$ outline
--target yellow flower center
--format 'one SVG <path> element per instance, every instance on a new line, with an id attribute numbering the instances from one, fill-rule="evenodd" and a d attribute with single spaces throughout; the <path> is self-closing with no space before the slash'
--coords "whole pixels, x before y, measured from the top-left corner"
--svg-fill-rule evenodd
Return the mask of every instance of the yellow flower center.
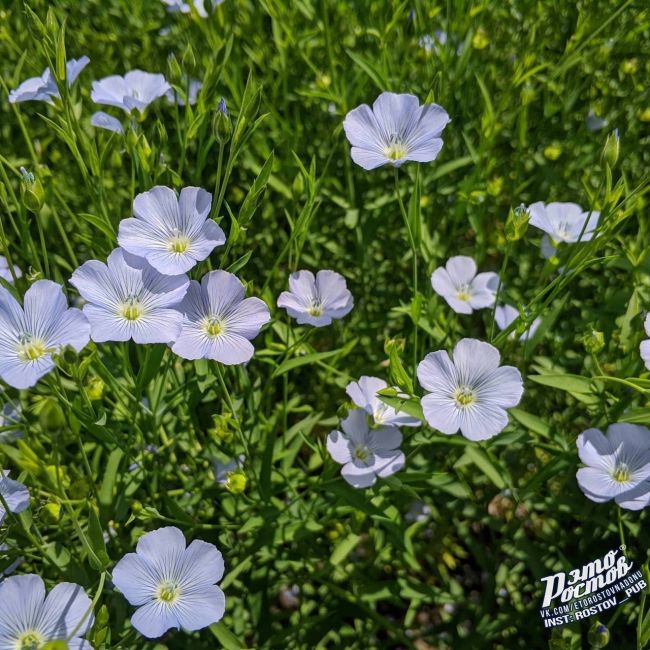
<path id="1" fill-rule="evenodd" d="M 361 461 L 365 461 L 368 457 L 370 453 L 367 447 L 363 446 L 364 447 L 358 447 L 354 450 L 354 454 L 355 458 Z"/>
<path id="2" fill-rule="evenodd" d="M 25 336 L 20 344 L 18 348 L 18 356 L 21 361 L 25 362 L 34 361 L 44 356 L 47 352 L 47 347 L 44 341 L 38 338 L 33 338 L 30 336 Z"/>
<path id="3" fill-rule="evenodd" d="M 179 233 L 172 238 L 169 242 L 168 247 L 171 252 L 179 254 L 185 253 L 189 249 L 190 243 L 190 239 L 185 235 Z"/>
<path id="4" fill-rule="evenodd" d="M 216 318 L 212 317 L 205 320 L 203 328 L 207 335 L 212 338 L 216 338 L 223 333 L 225 328 L 223 322 Z"/>
<path id="5" fill-rule="evenodd" d="M 612 478 L 618 482 L 625 483 L 629 481 L 631 476 L 631 473 L 628 466 L 624 463 L 617 464 L 612 473 Z"/>
<path id="6" fill-rule="evenodd" d="M 454 395 L 454 399 L 458 407 L 466 407 L 470 405 L 476 401 L 476 395 L 474 391 L 468 387 L 464 386 L 456 389 Z"/>
<path id="7" fill-rule="evenodd" d="M 386 157 L 392 160 L 399 160 L 405 158 L 408 153 L 408 150 L 405 145 L 397 142 L 394 142 L 385 147 L 384 152 Z"/>
<path id="8" fill-rule="evenodd" d="M 178 599 L 180 595 L 180 590 L 179 586 L 173 583 L 162 583 L 158 588 L 156 594 L 156 598 L 163 603 L 169 605 L 175 603 Z"/>
<path id="9" fill-rule="evenodd" d="M 463 285 L 458 288 L 457 295 L 457 299 L 463 301 L 470 301 L 471 297 L 470 289 L 468 285 Z"/>
<path id="10" fill-rule="evenodd" d="M 320 317 L 323 313 L 323 309 L 321 305 L 317 304 L 312 304 L 312 306 L 310 306 L 308 310 L 308 314 L 313 317 Z"/>
<path id="11" fill-rule="evenodd" d="M 38 632 L 34 630 L 28 630 L 21 635 L 17 640 L 16 650 L 38 650 L 41 648 L 45 641 L 44 637 Z"/>
<path id="12" fill-rule="evenodd" d="M 120 314 L 127 320 L 132 321 L 136 321 L 143 315 L 144 311 L 142 305 L 134 300 L 131 300 L 121 306 Z"/>

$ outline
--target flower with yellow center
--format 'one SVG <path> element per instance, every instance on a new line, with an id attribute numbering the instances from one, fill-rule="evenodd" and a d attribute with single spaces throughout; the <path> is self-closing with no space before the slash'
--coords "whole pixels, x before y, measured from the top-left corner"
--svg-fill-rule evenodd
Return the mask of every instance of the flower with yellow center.
<path id="1" fill-rule="evenodd" d="M 169 628 L 182 628 L 189 631 L 199 630 L 219 621 L 223 616 L 225 609 L 225 597 L 222 591 L 216 584 L 223 576 L 224 564 L 221 554 L 214 545 L 200 540 L 195 540 L 187 545 L 183 534 L 177 527 L 163 527 L 143 535 L 138 541 L 135 553 L 128 553 L 117 563 L 112 572 L 113 582 L 131 604 L 138 608 L 131 618 L 131 624 L 144 636 L 151 639 L 161 637 Z"/>
<path id="2" fill-rule="evenodd" d="M 643 426 L 626 423 L 617 423 L 609 426 L 605 434 L 594 428 L 586 430 L 578 436 L 576 443 L 580 459 L 586 465 L 577 471 L 577 481 L 585 496 L 591 500 L 600 503 L 614 499 L 617 504 L 625 509 L 638 510 L 650 505 L 650 429 Z"/>
<path id="3" fill-rule="evenodd" d="M 93 605 L 83 588 L 76 584 L 66 582 L 58 583 L 48 594 L 42 579 L 36 575 L 18 575 L 5 578 L 0 584 L 0 644 L 3 650 L 43 650 L 56 642 L 70 648 L 91 648 L 90 643 L 82 638 L 94 625 Z"/>
<path id="4" fill-rule="evenodd" d="M 444 350 L 429 353 L 417 368 L 418 381 L 428 392 L 420 401 L 425 418 L 431 427 L 447 435 L 452 435 L 460 431 L 465 438 L 476 441 L 491 438 L 503 430 L 508 423 L 507 409 L 517 405 L 523 393 L 523 382 L 520 372 L 513 366 L 500 366 L 500 355 L 498 350 L 488 343 L 473 339 L 462 339 L 455 347 L 451 356 Z"/>
<path id="5" fill-rule="evenodd" d="M 33 283 L 25 293 L 23 306 L 4 288 L 0 286 L 0 354 L 3 362 L 0 366 L 0 378 L 12 387 L 20 389 L 30 388 L 43 376 L 52 370 L 55 365 L 52 355 L 66 346 L 70 346 L 78 352 L 82 350 L 89 341 L 90 326 L 79 309 L 68 309 L 68 304 L 61 285 L 47 280 L 40 280 Z"/>
<path id="6" fill-rule="evenodd" d="M 387 164 L 398 167 L 410 160 L 421 163 L 434 161 L 443 147 L 442 132 L 450 119 L 446 111 L 437 104 L 420 105 L 418 98 L 413 95 L 384 92 L 375 101 L 371 107 L 366 104 L 362 104 L 348 113 L 343 124 L 347 138 L 351 145 L 351 159 L 367 171 Z"/>
<path id="7" fill-rule="evenodd" d="M 157 186 L 136 196 L 133 208 L 135 217 L 122 220 L 119 225 L 118 240 L 119 245 L 131 254 L 144 258 L 160 273 L 172 276 L 187 273 L 199 262 L 205 260 L 215 248 L 224 244 L 226 240 L 223 230 L 210 217 L 212 195 L 203 189 L 196 187 L 184 187 L 178 197 L 173 189 L 163 186 Z"/>
<path id="8" fill-rule="evenodd" d="M 494 272 L 487 272 L 477 273 L 477 266 L 474 260 L 468 256 L 454 256 L 449 259 L 444 266 L 436 268 L 431 276 L 431 284 L 436 293 L 444 298 L 449 305 L 456 313 L 469 314 L 476 310 L 490 307 L 494 305 L 500 277 Z"/>
<path id="9" fill-rule="evenodd" d="M 132 340 L 137 343 L 170 343 L 176 339 L 182 324 L 182 315 L 176 308 L 187 292 L 189 281 L 186 275 L 167 276 L 157 272 L 143 257 L 135 257 L 119 247 L 110 254 L 106 264 L 95 260 L 87 261 L 72 274 L 71 282 L 87 302 L 82 309 L 90 322 L 92 339 L 96 342 Z"/>
<path id="10" fill-rule="evenodd" d="M 352 487 L 365 488 L 372 486 L 378 478 L 385 478 L 397 472 L 404 466 L 405 460 L 404 454 L 399 450 L 402 440 L 400 430 L 393 426 L 380 426 L 370 429 L 367 413 L 361 409 L 353 409 L 341 423 L 341 429 L 330 432 L 327 439 L 327 449 L 334 460 L 342 465 L 341 475 Z"/>

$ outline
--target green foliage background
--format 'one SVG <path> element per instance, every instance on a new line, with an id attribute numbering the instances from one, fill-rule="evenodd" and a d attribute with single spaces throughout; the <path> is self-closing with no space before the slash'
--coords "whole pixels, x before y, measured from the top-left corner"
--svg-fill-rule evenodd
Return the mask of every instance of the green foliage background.
<path id="1" fill-rule="evenodd" d="M 530 0 L 428 2 L 304 0 L 226 0 L 209 19 L 170 13 L 156 0 L 4 1 L 0 13 L 0 211 L 3 252 L 29 274 L 16 284 L 19 296 L 37 276 L 63 282 L 86 259 L 104 259 L 115 245 L 118 221 L 131 215 L 133 196 L 158 184 L 224 191 L 218 219 L 230 238 L 191 277 L 219 267 L 235 272 L 271 307 L 275 321 L 255 340 L 256 354 L 249 366 L 223 369 L 223 384 L 214 364 L 183 362 L 163 346 L 91 345 L 30 392 L 6 391 L 22 402 L 24 440 L 0 446 L 1 463 L 30 487 L 33 507 L 0 530 L 0 539 L 12 547 L 0 567 L 24 556 L 19 572 L 37 572 L 49 583 L 74 580 L 98 597 L 93 642 L 96 648 L 460 648 L 547 648 L 550 636 L 538 616 L 542 576 L 580 566 L 624 542 L 637 567 L 647 561 L 647 515 L 589 502 L 577 487 L 575 437 L 586 428 L 623 420 L 650 425 L 650 379 L 637 352 L 650 299 L 647 188 L 650 159 L 650 13 L 645 2 Z M 484 445 L 424 428 L 406 436 L 407 469 L 368 491 L 355 491 L 343 482 L 324 448 L 324 438 L 346 408 L 345 384 L 363 374 L 389 377 L 408 390 L 415 363 L 431 350 L 450 349 L 463 336 L 494 341 L 506 362 L 522 369 L 527 390 L 506 431 Z M 199 633 L 172 632 L 157 644 L 146 642 L 127 627 L 132 608 L 108 586 L 110 568 L 144 532 L 168 523 L 219 546 L 226 560 L 227 614 L 221 623 Z M 418 298 L 413 299 L 412 258 L 391 169 L 365 172 L 352 163 L 341 125 L 346 112 L 384 91 L 407 92 L 442 105 L 452 118 L 436 163 L 402 167 L 397 188 L 406 205 L 420 261 Z M 543 325 L 526 345 L 493 331 L 491 310 L 459 317 L 430 289 L 429 274 L 450 256 L 472 254 L 482 270 L 502 270 L 505 300 L 543 318 Z M 159 73 L 181 88 L 187 75 L 204 83 L 197 106 L 177 108 L 160 99 L 124 138 L 91 128 L 90 81 L 136 68 Z M 571 201 L 602 212 L 601 237 L 544 262 L 534 227 L 518 242 L 507 242 L 503 228 L 510 208 L 537 201 Z M 274 306 L 291 270 L 330 268 L 345 275 L 356 302 L 352 314 L 328 328 L 306 333 Z M 51 63 L 86 54 L 92 62 L 59 105 L 7 103 L 7 92 Z M 644 648 L 650 634 L 639 596 L 606 617 L 614 648 Z M 246 454 L 247 490 L 235 495 L 215 482 L 210 460 Z M 227 100 L 237 136 L 221 153 L 211 125 L 220 97 Z M 20 165 L 32 171 L 43 185 L 44 206 L 33 215 L 21 200 Z M 590 620 L 565 629 L 554 647 L 585 648 Z M 621 134 L 618 163 L 609 167 L 600 159 L 606 136 L 616 126 Z M 417 41 L 439 29 L 447 31 L 447 43 L 427 52 Z M 603 333 L 605 346 L 591 354 L 583 342 L 595 331 Z M 404 339 L 404 350 L 387 361 L 385 339 Z M 406 515 L 417 499 L 431 510 L 423 522 Z M 585 122 L 590 108 L 609 124 L 592 133 Z"/>

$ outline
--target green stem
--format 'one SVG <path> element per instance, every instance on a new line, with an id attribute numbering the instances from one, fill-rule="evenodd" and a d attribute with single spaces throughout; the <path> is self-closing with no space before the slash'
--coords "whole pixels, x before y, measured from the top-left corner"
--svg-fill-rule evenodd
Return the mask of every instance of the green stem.
<path id="1" fill-rule="evenodd" d="M 402 199 L 399 183 L 399 173 L 396 167 L 394 171 L 395 187 L 395 191 L 397 199 L 407 232 L 413 259 L 412 264 L 412 278 L 413 302 L 415 303 L 418 298 L 418 253 L 409 218 Z M 413 382 L 415 383 L 418 358 L 418 331 L 419 327 L 416 319 L 414 319 L 413 344 Z"/>

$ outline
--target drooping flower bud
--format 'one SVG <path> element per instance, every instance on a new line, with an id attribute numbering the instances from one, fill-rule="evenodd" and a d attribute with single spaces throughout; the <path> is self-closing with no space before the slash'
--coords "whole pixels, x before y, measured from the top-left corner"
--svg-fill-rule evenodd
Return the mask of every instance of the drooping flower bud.
<path id="1" fill-rule="evenodd" d="M 605 344 L 604 336 L 603 332 L 592 330 L 583 335 L 582 340 L 583 345 L 587 353 L 592 354 L 597 354 L 604 348 Z"/>
<path id="2" fill-rule="evenodd" d="M 37 179 L 33 173 L 28 171 L 22 166 L 20 170 L 22 176 L 20 189 L 23 202 L 26 208 L 33 213 L 38 213 L 43 205 L 44 193 L 42 185 L 39 179 Z"/>
<path id="3" fill-rule="evenodd" d="M 617 162 L 619 156 L 620 144 L 619 132 L 618 129 L 614 129 L 614 131 L 608 135 L 602 153 L 602 159 L 610 168 L 614 168 Z"/>
<path id="4" fill-rule="evenodd" d="M 232 132 L 232 125 L 229 113 L 227 109 L 226 103 L 224 98 L 222 97 L 214 114 L 212 123 L 213 133 L 218 143 L 222 145 L 227 143 L 230 139 Z"/>
<path id="5" fill-rule="evenodd" d="M 610 633 L 607 627 L 603 624 L 597 621 L 591 626 L 591 627 L 588 633 L 588 639 L 589 643 L 592 648 L 603 648 L 608 645 L 610 638 Z"/>
<path id="6" fill-rule="evenodd" d="M 530 216 L 529 212 L 523 204 L 510 210 L 506 220 L 505 229 L 506 239 L 509 241 L 516 241 L 522 238 L 528 227 Z"/>

